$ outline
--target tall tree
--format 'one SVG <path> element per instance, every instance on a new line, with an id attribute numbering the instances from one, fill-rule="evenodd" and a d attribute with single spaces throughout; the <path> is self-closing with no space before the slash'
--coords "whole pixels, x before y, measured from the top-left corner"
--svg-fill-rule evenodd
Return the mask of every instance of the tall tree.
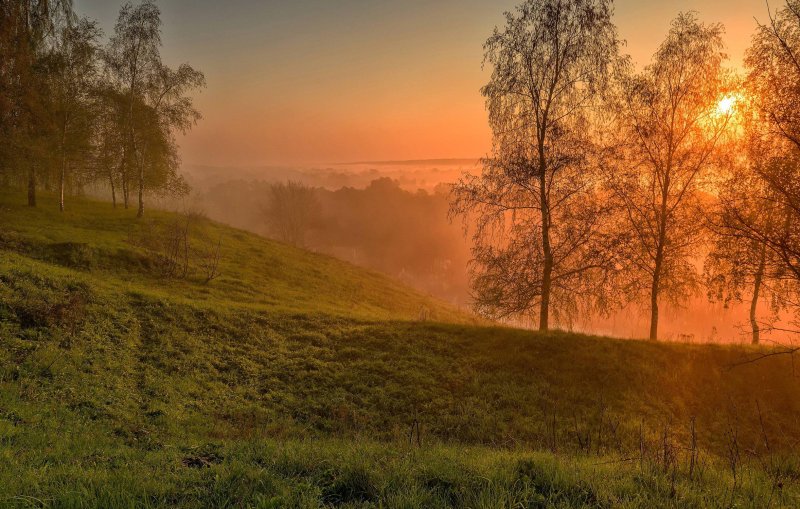
<path id="1" fill-rule="evenodd" d="M 158 190 L 182 188 L 186 185 L 177 175 L 178 158 L 173 131 L 187 131 L 200 117 L 187 93 L 205 85 L 204 75 L 185 63 L 175 70 L 164 65 L 160 58 L 161 35 L 160 11 L 153 0 L 146 0 L 137 6 L 127 4 L 121 9 L 115 32 L 106 51 L 106 59 L 110 73 L 127 98 L 124 151 L 121 160 L 121 180 L 125 206 L 128 207 L 131 175 L 135 178 L 138 192 L 138 218 L 144 215 L 144 194 L 149 187 Z"/>
<path id="2" fill-rule="evenodd" d="M 710 250 L 704 264 L 704 277 L 710 300 L 728 305 L 732 302 L 747 302 L 749 306 L 749 319 L 752 344 L 759 344 L 765 321 L 761 303 L 770 303 L 771 320 L 775 320 L 793 298 L 792 286 L 786 278 L 786 271 L 778 256 L 763 239 L 751 234 L 751 230 L 776 233 L 782 231 L 786 216 L 786 208 L 760 175 L 774 171 L 769 168 L 780 164 L 782 149 L 771 140 L 762 136 L 763 118 L 755 106 L 756 102 L 751 85 L 741 87 L 732 104 L 733 112 L 732 130 L 735 135 L 725 140 L 724 156 L 715 173 L 716 205 L 706 213 L 706 221 L 710 235 Z"/>
<path id="3" fill-rule="evenodd" d="M 702 222 L 699 212 L 704 205 L 702 179 L 712 162 L 721 138 L 728 128 L 731 112 L 725 97 L 727 82 L 723 66 L 724 59 L 721 25 L 704 25 L 692 14 L 681 14 L 673 21 L 666 39 L 660 46 L 651 64 L 640 73 L 623 76 L 620 118 L 620 132 L 624 139 L 618 153 L 621 157 L 620 165 L 612 165 L 608 174 L 608 186 L 632 233 L 627 244 L 620 245 L 620 254 L 625 260 L 628 278 L 624 287 L 631 299 L 637 300 L 644 295 L 649 296 L 651 341 L 658 339 L 659 303 L 663 297 L 678 303 L 698 283 L 698 277 L 692 261 L 699 246 Z"/>
<path id="4" fill-rule="evenodd" d="M 114 32 L 105 53 L 105 59 L 109 72 L 116 84 L 127 97 L 124 123 L 125 127 L 125 139 L 121 161 L 121 167 L 123 194 L 125 208 L 129 207 L 130 176 L 134 171 L 139 185 L 139 208 L 143 212 L 143 194 L 145 163 L 141 148 L 137 143 L 142 134 L 137 132 L 137 119 L 144 117 L 137 109 L 142 107 L 150 82 L 160 63 L 161 27 L 160 11 L 153 0 L 146 0 L 137 6 L 127 3 L 121 8 Z"/>
<path id="5" fill-rule="evenodd" d="M 88 166 L 93 125 L 94 99 L 97 71 L 97 40 L 101 34 L 96 22 L 85 19 L 81 19 L 64 28 L 58 36 L 53 49 L 46 57 L 46 73 L 49 86 L 48 113 L 52 116 L 55 129 L 59 190 L 59 206 L 63 213 L 65 206 L 65 189 L 72 169 L 77 165 Z"/>
<path id="6" fill-rule="evenodd" d="M 492 67 L 491 81 L 481 90 L 486 100 L 493 137 L 492 155 L 484 160 L 482 174 L 477 177 L 464 176 L 453 189 L 452 213 L 475 219 L 473 274 L 477 310 L 494 317 L 534 317 L 537 309 L 539 329 L 549 329 L 552 311 L 560 318 L 572 311 L 579 299 L 604 285 L 593 285 L 612 259 L 607 238 L 601 234 L 602 219 L 608 209 L 597 193 L 598 180 L 591 159 L 594 114 L 620 45 L 612 18 L 612 0 L 528 0 L 507 15 L 504 29 L 496 29 L 485 45 L 485 63 Z"/>
<path id="7" fill-rule="evenodd" d="M 25 0 L 0 3 L 0 93 L 0 134 L 4 135 L 0 146 L 0 157 L 7 173 L 10 167 L 25 172 L 28 185 L 28 205 L 36 206 L 37 169 L 46 153 L 44 139 L 49 127 L 46 122 L 46 112 L 42 103 L 48 94 L 39 63 L 42 55 L 52 43 L 60 27 L 69 25 L 74 17 L 71 0 Z"/>
<path id="8" fill-rule="evenodd" d="M 756 283 L 771 280 L 771 287 L 778 290 L 779 305 L 790 305 L 797 309 L 796 295 L 800 284 L 800 145 L 800 45 L 800 0 L 790 0 L 775 13 L 770 12 L 770 23 L 759 26 L 746 57 L 748 72 L 746 84 L 754 110 L 753 121 L 748 124 L 748 142 L 751 148 L 748 173 L 731 181 L 739 186 L 726 194 L 721 194 L 721 216 L 719 222 L 725 235 L 740 245 L 751 246 L 751 252 L 759 252 Z M 743 260 L 736 263 L 734 275 L 753 263 L 743 256 Z M 754 325 L 754 341 L 759 338 Z"/>
<path id="9" fill-rule="evenodd" d="M 752 344 L 760 344 L 762 323 L 759 312 L 759 304 L 764 301 L 770 302 L 773 315 L 777 315 L 785 307 L 792 294 L 792 285 L 786 283 L 786 271 L 780 259 L 765 241 L 751 231 L 783 233 L 785 209 L 758 175 L 764 171 L 759 167 L 777 163 L 763 147 L 753 148 L 754 153 L 739 164 L 733 165 L 732 170 L 724 177 L 717 194 L 719 202 L 708 218 L 709 229 L 712 235 L 711 249 L 705 261 L 704 274 L 710 300 L 726 303 L 749 301 L 749 318 Z"/>

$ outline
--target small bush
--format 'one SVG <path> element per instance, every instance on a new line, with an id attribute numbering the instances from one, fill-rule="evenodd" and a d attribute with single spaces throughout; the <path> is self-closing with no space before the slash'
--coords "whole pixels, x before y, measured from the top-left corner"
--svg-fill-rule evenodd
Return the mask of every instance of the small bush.
<path id="1" fill-rule="evenodd" d="M 85 243 L 65 242 L 61 243 L 50 244 L 46 249 L 47 253 L 46 257 L 55 263 L 66 267 L 84 270 L 90 269 L 93 265 L 95 261 L 95 251 Z"/>

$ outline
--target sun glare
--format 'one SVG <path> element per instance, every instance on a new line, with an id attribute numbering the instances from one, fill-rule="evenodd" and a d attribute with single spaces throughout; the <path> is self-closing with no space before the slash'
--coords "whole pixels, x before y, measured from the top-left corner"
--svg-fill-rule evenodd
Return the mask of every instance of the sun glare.
<path id="1" fill-rule="evenodd" d="M 732 113 L 736 102 L 736 98 L 732 96 L 728 96 L 719 101 L 717 107 L 717 112 L 723 115 L 728 115 Z"/>

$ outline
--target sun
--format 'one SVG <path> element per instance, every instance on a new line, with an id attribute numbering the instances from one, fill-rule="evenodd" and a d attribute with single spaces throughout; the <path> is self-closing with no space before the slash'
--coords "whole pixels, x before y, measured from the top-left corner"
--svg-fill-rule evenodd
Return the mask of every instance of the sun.
<path id="1" fill-rule="evenodd" d="M 733 112 L 736 102 L 736 98 L 733 96 L 727 96 L 720 100 L 717 106 L 717 112 L 722 115 L 729 115 Z"/>

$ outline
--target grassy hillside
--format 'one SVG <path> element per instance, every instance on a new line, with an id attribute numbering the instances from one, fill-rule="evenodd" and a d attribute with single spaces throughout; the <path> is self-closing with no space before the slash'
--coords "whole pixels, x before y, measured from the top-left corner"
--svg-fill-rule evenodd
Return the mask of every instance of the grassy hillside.
<path id="1" fill-rule="evenodd" d="M 347 505 L 498 507 L 528 501 L 520 507 L 693 506 L 792 506 L 799 502 L 797 448 L 800 437 L 800 387 L 791 358 L 780 356 L 736 366 L 759 352 L 750 348 L 661 344 L 491 327 L 377 274 L 196 218 L 190 230 L 196 248 L 205 240 L 222 239 L 221 276 L 206 285 L 195 259 L 186 278 L 165 278 L 157 254 L 140 240 L 176 221 L 175 215 L 153 212 L 143 221 L 103 203 L 76 201 L 63 216 L 52 200 L 43 199 L 39 209 L 29 210 L 15 194 L 0 196 L 0 504 L 16 506 L 87 506 L 250 505 L 256 507 Z M 692 467 L 691 422 L 695 422 L 699 467 Z"/>
<path id="2" fill-rule="evenodd" d="M 15 252 L 34 260 L 78 271 L 100 293 L 112 291 L 115 295 L 137 293 L 191 303 L 196 307 L 230 308 L 279 311 L 285 313 L 326 313 L 366 319 L 416 319 L 422 306 L 428 306 L 433 317 L 449 321 L 464 321 L 467 317 L 438 302 L 423 296 L 376 273 L 360 269 L 327 256 L 313 254 L 242 231 L 220 226 L 202 218 L 194 218 L 189 236 L 222 242 L 221 276 L 210 285 L 198 284 L 201 277 L 195 274 L 187 280 L 162 278 L 147 252 L 134 245 L 136 240 L 161 225 L 174 221 L 174 215 L 150 210 L 146 219 L 138 222 L 131 210 L 111 209 L 110 204 L 82 201 L 69 202 L 67 213 L 60 214 L 54 201 L 45 197 L 38 209 L 25 208 L 17 195 L 0 194 L 0 246 L 8 253 Z M 25 266 L 37 272 L 59 276 L 68 272 L 34 264 Z M 8 259 L 7 265 L 27 262 Z"/>

